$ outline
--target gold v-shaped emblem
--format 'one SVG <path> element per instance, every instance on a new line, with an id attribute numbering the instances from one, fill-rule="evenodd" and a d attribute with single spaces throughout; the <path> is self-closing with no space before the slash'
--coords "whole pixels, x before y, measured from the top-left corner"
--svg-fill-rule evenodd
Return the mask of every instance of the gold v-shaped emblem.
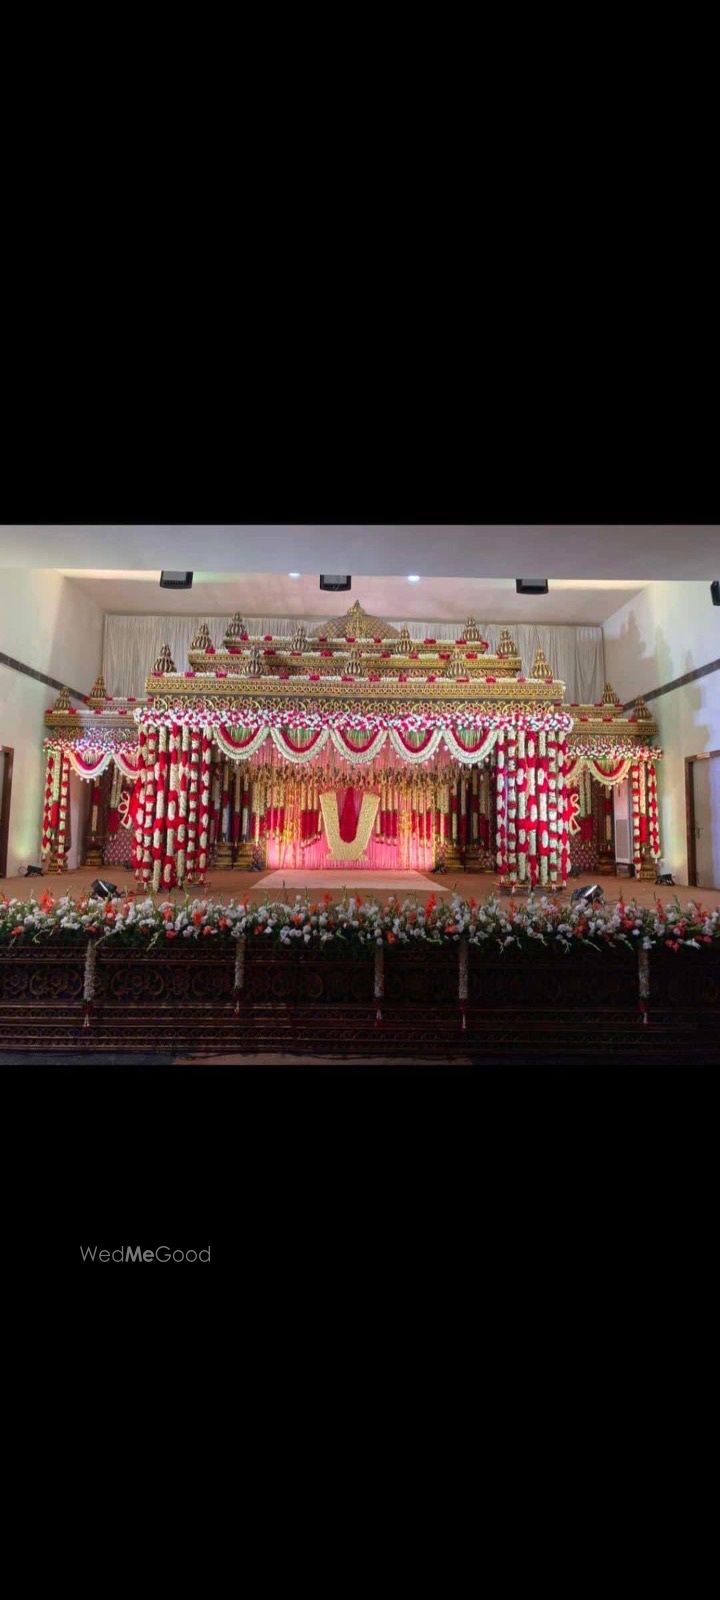
<path id="1" fill-rule="evenodd" d="M 362 800 L 355 837 L 352 841 L 347 842 L 340 839 L 340 826 L 336 791 L 332 790 L 320 794 L 320 802 L 326 834 L 332 859 L 344 861 L 353 861 L 359 859 L 367 848 L 379 805 L 379 795 L 365 794 Z"/>

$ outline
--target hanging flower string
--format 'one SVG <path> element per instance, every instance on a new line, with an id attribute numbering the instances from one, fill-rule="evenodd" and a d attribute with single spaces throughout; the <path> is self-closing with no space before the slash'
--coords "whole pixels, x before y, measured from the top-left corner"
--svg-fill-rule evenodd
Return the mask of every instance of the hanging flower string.
<path id="1" fill-rule="evenodd" d="M 83 998 L 84 1028 L 89 1028 L 91 1015 L 96 995 L 96 978 L 97 944 L 96 938 L 91 936 L 87 945 L 84 971 Z"/>
<path id="2" fill-rule="evenodd" d="M 466 938 L 461 938 L 458 947 L 458 991 L 462 1022 L 462 1031 L 466 1030 L 466 1008 L 468 993 L 469 946 Z"/>
<path id="3" fill-rule="evenodd" d="M 243 932 L 237 936 L 233 990 L 235 997 L 235 1011 L 239 1014 L 244 984 L 245 958 L 246 946 L 246 936 Z"/>
<path id="4" fill-rule="evenodd" d="M 381 1003 L 384 996 L 384 949 L 381 937 L 376 944 L 374 959 L 374 998 L 377 1003 L 376 1012 L 376 1027 L 382 1022 L 382 1014 Z"/>
<path id="5" fill-rule="evenodd" d="M 649 982 L 650 974 L 648 948 L 644 939 L 639 950 L 638 965 L 639 1008 L 642 1014 L 643 1024 L 647 1024 L 648 1016 Z"/>

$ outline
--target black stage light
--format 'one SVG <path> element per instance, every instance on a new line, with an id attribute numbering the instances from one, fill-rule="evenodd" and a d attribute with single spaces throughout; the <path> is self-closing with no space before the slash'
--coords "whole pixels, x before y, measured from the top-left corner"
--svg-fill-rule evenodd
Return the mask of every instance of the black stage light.
<path id="1" fill-rule="evenodd" d="M 162 571 L 160 577 L 160 587 L 175 590 L 191 589 L 193 581 L 193 572 Z"/>
<path id="2" fill-rule="evenodd" d="M 720 605 L 720 580 L 716 580 L 711 583 L 710 588 L 713 605 L 717 606 Z"/>
<path id="3" fill-rule="evenodd" d="M 516 591 L 518 594 L 529 595 L 544 594 L 548 593 L 548 580 L 532 579 L 533 580 L 521 579 L 516 579 Z"/>
<path id="4" fill-rule="evenodd" d="M 103 899 L 120 896 L 120 890 L 115 884 L 99 879 L 95 879 L 92 884 L 89 893 L 91 897 Z"/>
<path id="5" fill-rule="evenodd" d="M 656 885 L 661 885 L 674 886 L 674 879 L 671 873 L 665 872 L 656 875 Z"/>
<path id="6" fill-rule="evenodd" d="M 41 867 L 30 865 L 28 865 L 24 876 L 26 877 L 43 876 L 43 872 Z"/>
<path id="7" fill-rule="evenodd" d="M 595 901 L 604 902 L 604 893 L 599 885 L 595 884 L 584 888 L 579 888 L 571 893 L 571 903 L 583 903 L 589 905 Z"/>
<path id="8" fill-rule="evenodd" d="M 321 590 L 337 592 L 338 591 L 346 591 L 351 589 L 351 576 L 320 575 L 319 584 Z"/>

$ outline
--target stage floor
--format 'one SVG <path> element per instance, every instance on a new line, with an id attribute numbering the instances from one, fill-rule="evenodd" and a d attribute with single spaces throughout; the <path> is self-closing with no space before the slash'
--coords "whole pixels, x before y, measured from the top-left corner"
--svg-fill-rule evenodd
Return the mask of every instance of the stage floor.
<path id="1" fill-rule="evenodd" d="M 403 898 L 433 894 L 445 896 L 455 891 L 465 898 L 485 899 L 498 890 L 495 874 L 469 873 L 435 875 L 409 871 L 392 873 L 354 870 L 349 863 L 347 872 L 335 870 L 306 873 L 290 870 L 259 873 L 224 870 L 210 870 L 204 888 L 189 884 L 188 893 L 193 897 L 202 896 L 225 900 L 249 897 L 254 900 L 281 899 L 288 895 L 302 894 L 306 888 L 310 894 L 329 892 L 336 899 L 345 890 L 353 890 L 383 901 L 392 893 Z M 103 876 L 123 891 L 141 892 L 131 870 L 117 865 L 108 868 L 83 867 L 58 875 L 29 878 L 23 876 L 0 879 L 0 894 L 23 899 L 38 898 L 46 889 L 57 898 L 64 893 L 79 897 L 87 893 L 95 877 Z M 670 887 L 625 878 L 605 877 L 594 879 L 591 873 L 570 881 L 563 897 L 569 899 L 573 890 L 599 880 L 607 903 L 615 902 L 621 894 L 625 900 L 636 899 L 641 905 L 652 905 L 657 898 L 668 904 L 676 895 L 683 904 L 692 899 L 710 907 L 720 906 L 720 889 L 699 889 L 680 884 Z M 185 890 L 169 891 L 169 899 L 184 900 Z M 162 898 L 168 898 L 168 891 L 162 891 Z"/>
<path id="2" fill-rule="evenodd" d="M 416 870 L 392 871 L 354 869 L 350 863 L 346 870 L 331 869 L 312 872 L 291 869 L 271 871 L 264 876 L 263 889 L 273 897 L 283 898 L 283 891 L 303 892 L 306 888 L 313 893 L 329 891 L 334 897 L 341 894 L 344 889 L 356 890 L 362 893 L 393 893 L 406 895 L 425 894 L 431 882 L 437 893 L 450 894 L 453 887 L 448 887 L 449 875 L 431 877 Z"/>

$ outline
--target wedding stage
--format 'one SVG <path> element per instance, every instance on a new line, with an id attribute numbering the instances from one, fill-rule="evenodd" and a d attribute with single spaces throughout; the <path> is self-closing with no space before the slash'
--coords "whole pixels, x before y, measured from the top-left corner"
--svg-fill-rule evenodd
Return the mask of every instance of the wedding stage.
<path id="1" fill-rule="evenodd" d="M 650 924 L 675 891 L 654 887 L 660 844 L 655 725 L 642 700 L 628 714 L 609 685 L 595 705 L 570 704 L 541 649 L 524 665 L 506 628 L 493 655 L 470 617 L 460 638 L 415 640 L 354 604 L 344 618 L 287 636 L 252 636 L 237 613 L 218 645 L 202 623 L 181 671 L 163 646 L 141 699 L 112 699 L 101 675 L 81 711 L 63 690 L 46 717 L 46 773 L 41 848 L 44 880 L 4 880 L 6 899 L 45 895 L 45 911 L 6 910 L 0 953 L 0 1024 L 6 1044 L 29 1050 L 170 1050 L 170 1054 L 288 1052 L 402 1059 L 524 1050 L 551 1042 L 586 1059 L 630 1048 L 650 1060 L 664 1027 L 691 1053 L 718 1036 L 720 931 L 691 940 L 684 922 L 671 956 Z M 570 905 L 571 888 L 599 880 L 609 910 L 596 937 L 596 915 Z M 118 885 L 119 901 L 100 910 L 86 900 L 96 876 Z M 620 897 L 637 900 L 637 913 L 613 908 Z M 65 893 L 77 904 L 57 908 Z"/>

